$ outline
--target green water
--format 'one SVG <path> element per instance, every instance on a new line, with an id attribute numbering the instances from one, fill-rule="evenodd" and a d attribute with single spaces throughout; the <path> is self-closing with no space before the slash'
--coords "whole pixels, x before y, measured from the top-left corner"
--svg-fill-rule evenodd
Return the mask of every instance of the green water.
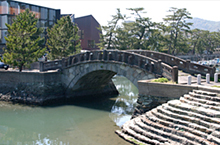
<path id="1" fill-rule="evenodd" d="M 0 145 L 127 145 L 129 144 L 115 134 L 114 131 L 118 129 L 125 122 L 130 119 L 137 98 L 138 92 L 137 88 L 129 81 L 126 78 L 118 76 L 112 79 L 120 93 L 120 96 L 104 97 L 88 102 L 85 101 L 67 105 L 61 105 L 45 107 L 33 107 L 21 105 L 14 105 L 0 101 Z"/>

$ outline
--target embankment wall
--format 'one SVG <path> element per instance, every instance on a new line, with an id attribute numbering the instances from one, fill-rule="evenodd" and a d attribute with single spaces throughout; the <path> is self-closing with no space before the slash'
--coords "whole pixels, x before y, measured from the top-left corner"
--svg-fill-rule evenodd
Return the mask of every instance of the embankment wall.
<path id="1" fill-rule="evenodd" d="M 201 90 L 213 92 L 220 93 L 220 89 L 218 88 L 211 87 L 198 85 L 195 86 L 191 85 L 171 84 L 164 83 L 160 83 L 150 82 L 150 80 L 141 80 L 139 81 L 138 82 L 139 96 L 137 102 L 138 104 L 134 111 L 132 118 L 133 117 L 134 118 L 152 109 L 153 108 L 165 103 L 170 100 L 178 99 L 185 94 L 186 94 L 193 90 Z"/>

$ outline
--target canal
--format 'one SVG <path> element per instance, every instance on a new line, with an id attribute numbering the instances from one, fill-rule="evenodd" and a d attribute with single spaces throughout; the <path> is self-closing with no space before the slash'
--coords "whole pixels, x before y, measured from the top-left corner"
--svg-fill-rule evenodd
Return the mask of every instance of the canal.
<path id="1" fill-rule="evenodd" d="M 117 96 L 105 97 L 93 99 L 86 98 L 82 101 L 77 102 L 70 104 L 62 104 L 53 106 L 41 107 L 37 107 L 6 103 L 7 102 L 0 102 L 0 145 L 127 145 L 129 144 L 115 134 L 114 131 L 118 129 L 124 123 L 129 120 L 136 104 L 136 100 L 138 96 L 138 90 L 130 81 L 125 78 L 120 76 L 115 76 L 113 81 L 121 94 Z"/>

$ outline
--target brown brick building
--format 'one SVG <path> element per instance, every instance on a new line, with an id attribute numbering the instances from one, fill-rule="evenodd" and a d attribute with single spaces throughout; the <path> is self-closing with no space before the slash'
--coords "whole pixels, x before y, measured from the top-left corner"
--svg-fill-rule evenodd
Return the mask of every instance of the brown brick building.
<path id="1" fill-rule="evenodd" d="M 81 31 L 81 46 L 83 50 L 92 50 L 99 49 L 96 45 L 96 43 L 99 43 L 100 36 L 99 35 L 100 31 L 97 29 L 100 25 L 97 21 L 92 15 L 88 15 L 88 16 L 79 17 L 74 19 L 74 21 L 78 26 Z"/>

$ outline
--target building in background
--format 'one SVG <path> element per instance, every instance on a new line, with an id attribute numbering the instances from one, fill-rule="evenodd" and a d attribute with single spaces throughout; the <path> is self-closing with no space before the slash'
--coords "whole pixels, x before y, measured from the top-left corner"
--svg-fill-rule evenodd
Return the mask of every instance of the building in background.
<path id="1" fill-rule="evenodd" d="M 2 54 L 2 48 L 5 47 L 6 39 L 5 41 L 4 37 L 7 36 L 7 28 L 5 24 L 5 23 L 10 24 L 12 24 L 12 19 L 15 18 L 16 15 L 25 11 L 25 9 L 30 9 L 30 11 L 34 13 L 36 18 L 40 19 L 39 20 L 37 24 L 38 27 L 43 27 L 45 28 L 53 26 L 57 19 L 60 19 L 60 9 L 54 9 L 26 3 L 10 0 L 0 0 L 0 54 Z"/>
<path id="2" fill-rule="evenodd" d="M 61 14 L 61 17 L 70 16 L 71 22 L 75 23 L 74 22 L 75 16 L 74 14 Z"/>
<path id="3" fill-rule="evenodd" d="M 97 21 L 92 15 L 88 15 L 88 16 L 79 17 L 74 19 L 74 21 L 78 26 L 80 30 L 79 33 L 81 40 L 81 46 L 83 50 L 94 50 L 99 49 L 96 44 L 97 43 L 99 43 L 100 35 L 99 37 L 100 31 L 97 29 L 100 25 Z"/>

